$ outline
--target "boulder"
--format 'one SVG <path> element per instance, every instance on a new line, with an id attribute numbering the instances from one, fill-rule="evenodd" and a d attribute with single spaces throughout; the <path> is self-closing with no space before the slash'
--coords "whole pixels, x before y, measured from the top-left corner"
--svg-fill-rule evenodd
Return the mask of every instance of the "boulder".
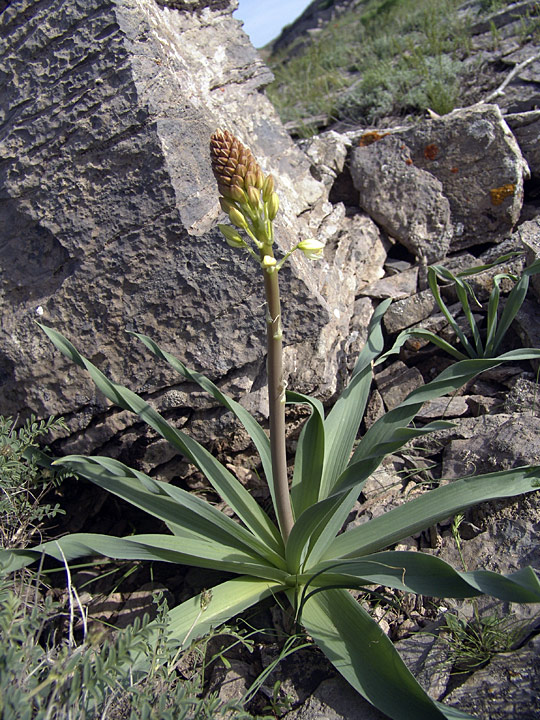
<path id="1" fill-rule="evenodd" d="M 508 237 L 518 221 L 523 201 L 523 181 L 529 176 L 529 171 L 516 140 L 502 116 L 498 106 L 485 104 L 456 110 L 446 115 L 433 119 L 426 119 L 399 135 L 410 149 L 415 167 L 428 172 L 441 183 L 443 196 L 448 199 L 454 231 L 452 250 L 488 242 L 500 242 Z"/>
<path id="2" fill-rule="evenodd" d="M 360 192 L 359 205 L 392 237 L 402 244 L 425 263 L 429 264 L 445 257 L 449 247 L 453 232 L 448 201 L 443 194 L 441 183 L 432 175 L 414 166 L 408 148 L 400 138 L 388 135 L 369 145 L 357 147 L 352 152 L 350 166 L 354 186 Z"/>
<path id="3" fill-rule="evenodd" d="M 260 90 L 272 77 L 232 15 L 235 0 L 181 2 L 114 0 L 75 2 L 21 0 L 6 7 L 0 15 L 1 75 L 9 79 L 3 87 L 0 181 L 2 236 L 0 301 L 3 333 L 0 342 L 0 400 L 3 414 L 64 414 L 70 423 L 72 452 L 96 451 L 108 439 L 127 432 L 122 415 L 108 412 L 109 405 L 82 371 L 59 355 L 33 321 L 37 319 L 63 333 L 104 372 L 167 409 L 170 417 L 185 417 L 189 389 L 167 366 L 152 359 L 125 331 L 145 332 L 183 361 L 217 379 L 227 377 L 225 388 L 248 393 L 264 374 L 264 321 L 262 279 L 256 265 L 226 245 L 216 226 L 220 216 L 217 188 L 210 167 L 208 141 L 216 127 L 228 127 L 252 150 L 265 171 L 274 173 L 282 207 L 276 223 L 278 252 L 285 252 L 298 238 L 337 233 L 339 213 L 327 202 L 324 185 L 311 177 L 309 161 L 285 133 L 273 107 Z M 341 251 L 339 238 L 319 270 L 297 252 L 282 273 L 285 340 L 289 347 L 301 346 L 312 359 L 309 391 L 324 386 L 330 394 L 335 390 L 335 357 L 354 307 L 354 237 L 349 234 Z M 322 293 L 323 287 L 352 286 L 335 317 L 332 293 Z M 93 441 L 86 439 L 85 429 L 99 425 Z"/>

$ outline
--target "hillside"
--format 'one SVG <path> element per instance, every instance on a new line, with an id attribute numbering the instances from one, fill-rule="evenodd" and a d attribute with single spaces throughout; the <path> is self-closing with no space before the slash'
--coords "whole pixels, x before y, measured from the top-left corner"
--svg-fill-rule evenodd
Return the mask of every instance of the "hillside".
<path id="1" fill-rule="evenodd" d="M 483 99 L 502 84 L 513 69 L 538 55 L 540 42 L 540 3 L 536 0 L 513 2 L 505 0 L 345 0 L 315 0 L 294 23 L 283 30 L 280 36 L 262 52 L 276 79 L 267 92 L 290 131 L 305 136 L 338 123 L 341 128 L 359 125 L 379 126 L 393 124 L 428 109 L 442 116 L 456 107 L 468 105 Z M 496 100 L 511 113 L 536 109 L 540 100 L 538 61 L 519 69 L 513 82 L 518 92 L 507 92 Z"/>

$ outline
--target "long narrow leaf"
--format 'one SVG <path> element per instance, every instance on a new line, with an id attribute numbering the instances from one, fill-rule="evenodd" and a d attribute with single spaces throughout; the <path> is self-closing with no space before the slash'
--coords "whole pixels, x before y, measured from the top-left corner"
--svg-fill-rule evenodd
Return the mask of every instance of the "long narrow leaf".
<path id="1" fill-rule="evenodd" d="M 336 668 L 361 695 L 390 718 L 397 720 L 440 720 L 448 717 L 443 706 L 436 704 L 424 691 L 403 662 L 392 643 L 379 626 L 346 590 L 325 590 L 311 597 L 306 603 L 302 611 L 301 622 Z"/>
<path id="2" fill-rule="evenodd" d="M 384 345 L 382 329 L 382 318 L 391 301 L 383 301 L 375 311 L 371 319 L 366 343 L 357 360 L 350 383 L 336 402 L 325 421 L 325 456 L 320 498 L 324 499 L 332 489 L 337 479 L 348 463 L 354 442 L 364 415 L 372 379 L 372 362 L 382 352 Z"/>
<path id="3" fill-rule="evenodd" d="M 195 639 L 202 636 L 263 599 L 284 589 L 282 584 L 251 577 L 239 577 L 225 582 L 186 601 L 169 612 L 167 630 L 170 638 L 175 640 L 182 647 L 186 647 Z"/>
<path id="4" fill-rule="evenodd" d="M 500 319 L 498 329 L 493 344 L 493 352 L 496 352 L 497 349 L 525 299 L 528 289 L 530 276 L 540 272 L 540 259 L 537 259 L 529 266 L 524 270 L 521 277 L 512 290 L 507 299 L 502 315 Z"/>
<path id="5" fill-rule="evenodd" d="M 182 527 L 225 546 L 234 547 L 262 561 L 284 566 L 282 558 L 251 532 L 238 524 L 204 500 L 171 484 L 156 480 L 139 471 L 134 470 L 114 459 L 103 457 L 67 456 L 56 461 L 55 465 L 69 468 L 99 486 L 166 522 L 173 523 L 177 528 Z"/>
<path id="6" fill-rule="evenodd" d="M 159 561 L 197 566 L 242 574 L 249 573 L 265 579 L 284 583 L 287 574 L 262 562 L 258 563 L 253 557 L 234 548 L 223 546 L 211 540 L 186 532 L 184 537 L 161 535 L 145 535 L 120 538 L 100 534 L 82 533 L 65 536 L 57 540 L 47 542 L 30 549 L 0 550 L 0 566 L 3 572 L 13 572 L 36 561 L 44 554 L 52 557 L 61 562 L 89 556 L 99 555 L 114 559 Z"/>
<path id="7" fill-rule="evenodd" d="M 467 598 L 487 594 L 507 602 L 540 602 L 540 582 L 531 568 L 526 568 L 515 573 L 506 575 L 484 570 L 469 572 L 461 572 L 457 571 L 440 558 L 421 552 L 388 551 L 364 556 L 359 560 L 334 563 L 323 563 L 313 569 L 313 573 L 318 575 L 313 580 L 314 585 L 338 585 L 350 587 L 356 587 L 368 584 L 379 585 L 436 598 Z M 297 581 L 302 584 L 308 582 L 308 576 L 300 576 Z M 354 585 L 348 583 L 355 581 Z"/>
<path id="8" fill-rule="evenodd" d="M 287 566 L 291 572 L 299 572 L 316 563 L 330 544 L 342 526 L 357 498 L 359 491 L 355 488 L 348 494 L 331 497 L 317 503 L 304 511 L 293 527 L 286 545 L 286 554 Z"/>
<path id="9" fill-rule="evenodd" d="M 526 467 L 460 479 L 428 492 L 421 496 L 387 512 L 371 521 L 346 532 L 336 538 L 324 555 L 324 559 L 332 560 L 348 557 L 358 557 L 381 550 L 439 522 L 470 506 L 492 499 L 512 497 L 540 489 L 540 466 Z"/>
<path id="10" fill-rule="evenodd" d="M 369 475 L 374 472 L 389 450 L 396 451 L 406 442 L 407 433 L 416 432 L 406 427 L 420 410 L 424 402 L 444 395 L 457 389 L 480 372 L 498 365 L 506 361 L 540 358 L 540 350 L 525 349 L 508 352 L 494 359 L 471 359 L 458 362 L 446 369 L 432 381 L 410 393 L 398 407 L 388 412 L 370 428 L 354 452 L 349 465 L 337 481 L 331 496 L 306 510 L 296 522 L 288 542 L 287 555 L 289 562 L 304 562 L 306 567 L 310 567 L 321 559 L 314 553 L 309 563 L 305 563 L 309 552 L 315 545 L 319 536 L 324 533 L 334 512 L 343 511 L 347 505 L 339 500 L 347 493 L 351 493 L 350 498 L 354 497 L 352 490 L 359 491 Z M 322 551 L 327 558 L 326 549 L 322 543 L 317 545 L 318 552 Z M 323 539 L 332 542 L 326 533 Z M 390 542 L 375 549 L 384 549 Z M 430 431 L 429 426 L 423 430 Z"/>
<path id="11" fill-rule="evenodd" d="M 241 483 L 204 448 L 196 441 L 171 425 L 143 399 L 132 391 L 111 381 L 85 357 L 81 356 L 71 343 L 58 332 L 41 324 L 40 326 L 60 351 L 78 365 L 87 370 L 97 387 L 113 402 L 123 408 L 139 415 L 145 422 L 194 463 L 205 475 L 214 488 L 247 526 L 277 552 L 282 551 L 283 545 L 278 529 Z"/>
<path id="12" fill-rule="evenodd" d="M 269 439 L 263 429 L 248 411 L 239 403 L 224 393 L 204 375 L 188 368 L 178 359 L 171 354 L 163 350 L 150 338 L 142 334 L 133 332 L 132 334 L 144 343 L 147 348 L 156 356 L 165 360 L 171 367 L 188 380 L 195 382 L 203 389 L 229 410 L 233 412 L 244 427 L 253 441 L 260 457 L 273 501 L 275 494 L 273 482 L 271 456 Z"/>
<path id="13" fill-rule="evenodd" d="M 441 266 L 434 265 L 428 268 L 428 283 L 437 304 L 441 311 L 456 334 L 467 353 L 470 357 L 474 357 L 475 353 L 467 338 L 464 334 L 448 308 L 441 295 L 437 280 L 437 275 L 454 283 L 458 280 L 452 273 Z"/>
<path id="14" fill-rule="evenodd" d="M 457 296 L 461 304 L 466 318 L 470 328 L 475 345 L 475 352 L 470 356 L 475 357 L 483 357 L 483 348 L 479 330 L 470 307 L 468 296 L 472 292 L 468 286 L 461 280 L 457 279 L 455 286 Z"/>
<path id="15" fill-rule="evenodd" d="M 455 348 L 445 340 L 434 333 L 423 328 L 412 328 L 403 332 L 407 333 L 407 337 L 415 337 L 422 338 L 431 342 L 458 360 L 463 360 L 468 359 L 466 355 Z"/>
<path id="16" fill-rule="evenodd" d="M 311 406 L 311 414 L 301 431 L 296 450 L 293 476 L 290 493 L 292 506 L 296 518 L 305 510 L 320 499 L 321 480 L 325 450 L 324 410 L 321 402 L 314 398 L 298 393 L 287 392 L 287 402 L 307 404 Z"/>
<path id="17" fill-rule="evenodd" d="M 524 349 L 509 352 L 492 359 L 471 359 L 458 362 L 445 369 L 435 379 L 411 392 L 399 406 L 387 412 L 384 416 L 374 423 L 360 442 L 351 459 L 351 466 L 365 459 L 380 454 L 378 448 L 384 444 L 394 442 L 394 434 L 410 423 L 426 401 L 440 397 L 455 391 L 479 373 L 508 361 L 540 358 L 540 350 Z M 336 482 L 336 491 L 347 491 L 355 481 L 345 475 Z"/>
<path id="18" fill-rule="evenodd" d="M 493 286 L 489 300 L 487 314 L 487 329 L 485 349 L 485 356 L 488 357 L 492 356 L 495 350 L 494 343 L 496 335 L 498 322 L 498 311 L 500 299 L 500 283 L 503 278 L 507 278 L 508 274 L 500 274 L 493 277 Z"/>

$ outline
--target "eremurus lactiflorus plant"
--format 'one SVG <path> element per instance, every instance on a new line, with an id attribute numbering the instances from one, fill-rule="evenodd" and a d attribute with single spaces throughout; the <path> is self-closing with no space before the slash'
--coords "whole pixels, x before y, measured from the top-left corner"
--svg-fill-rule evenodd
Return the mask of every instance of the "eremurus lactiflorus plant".
<path id="1" fill-rule="evenodd" d="M 314 239 L 302 240 L 279 260 L 274 253 L 274 220 L 279 208 L 272 175 L 265 176 L 251 152 L 228 131 L 217 131 L 211 138 L 211 161 L 221 195 L 219 203 L 231 222 L 219 226 L 229 246 L 249 252 L 261 268 L 266 296 L 270 436 L 237 401 L 221 392 L 210 379 L 188 367 L 145 335 L 135 334 L 156 357 L 169 363 L 184 378 L 199 385 L 242 422 L 258 451 L 275 512 L 267 514 L 229 470 L 187 434 L 170 424 L 139 395 L 109 379 L 56 330 L 41 326 L 58 349 L 90 374 L 100 390 L 114 403 L 137 414 L 199 469 L 236 516 L 234 520 L 202 499 L 170 483 L 163 482 L 107 457 L 68 456 L 55 461 L 164 521 L 171 534 L 133 535 L 123 538 L 88 533 L 72 535 L 25 550 L 1 551 L 0 560 L 7 572 L 23 567 L 46 553 L 61 561 L 98 553 L 114 558 L 157 560 L 223 570 L 236 575 L 168 611 L 168 639 L 182 647 L 266 597 L 284 593 L 291 605 L 294 616 L 353 687 L 389 717 L 403 720 L 471 717 L 430 698 L 415 680 L 378 624 L 346 589 L 384 585 L 402 591 L 437 597 L 469 598 L 486 593 L 510 602 L 540 602 L 540 582 L 531 567 L 505 576 L 481 569 L 461 573 L 431 554 L 386 550 L 396 543 L 478 502 L 530 492 L 540 486 L 540 466 L 524 467 L 451 481 L 344 533 L 341 528 L 367 480 L 387 455 L 399 451 L 407 441 L 450 425 L 440 420 L 418 428 L 411 423 L 426 401 L 451 393 L 482 371 L 507 361 L 540 358 L 540 350 L 516 350 L 496 357 L 461 360 L 407 396 L 403 402 L 381 418 L 356 442 L 369 394 L 374 367 L 399 348 L 395 346 L 385 354 L 381 322 L 390 301 L 381 302 L 372 316 L 367 339 L 347 386 L 327 415 L 318 399 L 285 390 L 282 366 L 282 325 L 278 283 L 279 269 L 296 249 L 312 260 L 322 256 L 323 245 Z M 291 487 L 287 480 L 284 402 L 307 404 L 311 411 L 298 440 Z M 145 672 L 145 657 L 134 658 L 134 672 Z"/>

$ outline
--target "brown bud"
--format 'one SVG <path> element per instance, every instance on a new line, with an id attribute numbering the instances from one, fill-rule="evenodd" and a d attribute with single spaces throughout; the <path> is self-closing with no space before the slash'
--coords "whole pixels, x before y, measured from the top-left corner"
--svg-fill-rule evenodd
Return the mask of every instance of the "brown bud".
<path id="1" fill-rule="evenodd" d="M 249 187 L 245 184 L 246 173 L 252 173 L 258 180 L 258 173 L 262 173 L 250 150 L 246 147 L 228 131 L 217 130 L 211 137 L 210 149 L 212 169 L 216 178 L 220 192 L 223 196 L 238 200 L 232 195 L 240 195 L 237 191 L 231 191 L 232 186 L 236 186 L 238 190 Z"/>

